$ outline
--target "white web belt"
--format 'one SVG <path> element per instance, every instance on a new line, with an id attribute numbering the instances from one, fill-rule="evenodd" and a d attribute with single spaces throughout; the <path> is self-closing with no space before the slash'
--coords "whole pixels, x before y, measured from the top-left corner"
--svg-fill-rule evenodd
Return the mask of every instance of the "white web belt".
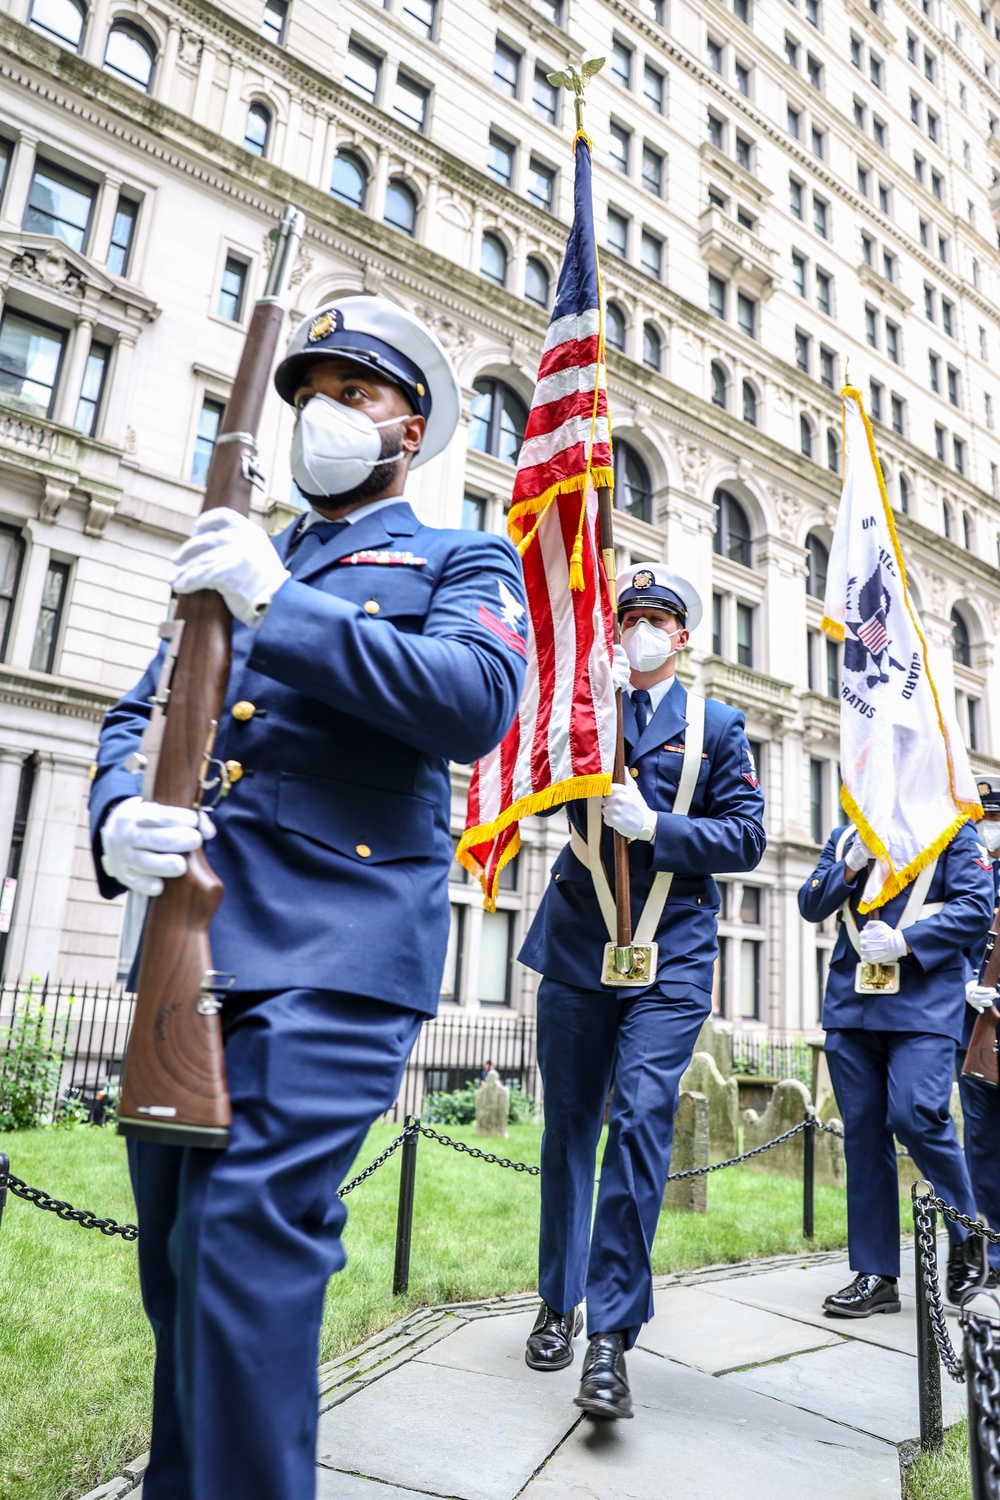
<path id="1" fill-rule="evenodd" d="M 616 904 L 601 857 L 601 841 L 602 823 L 600 798 L 588 798 L 587 803 L 587 836 L 586 841 L 573 825 L 570 830 L 570 849 L 578 860 L 590 869 L 596 894 L 610 940 L 617 943 L 617 915 Z M 687 816 L 692 802 L 701 765 L 705 723 L 705 699 L 689 692 L 687 700 L 687 726 L 680 778 L 672 812 Z M 633 936 L 633 945 L 649 945 L 654 941 L 674 877 L 674 871 L 661 871 L 656 874 Z"/>
<path id="2" fill-rule="evenodd" d="M 943 910 L 944 902 L 925 903 L 925 898 L 930 888 L 939 861 L 935 859 L 919 873 L 914 881 L 904 910 L 896 926 L 896 930 L 903 931 L 918 921 L 937 915 Z M 843 920 L 850 943 L 860 957 L 859 931 L 855 917 L 848 901 L 843 904 L 842 911 Z M 834 854 L 838 861 L 843 858 L 847 843 L 853 828 L 852 824 L 841 836 Z"/>

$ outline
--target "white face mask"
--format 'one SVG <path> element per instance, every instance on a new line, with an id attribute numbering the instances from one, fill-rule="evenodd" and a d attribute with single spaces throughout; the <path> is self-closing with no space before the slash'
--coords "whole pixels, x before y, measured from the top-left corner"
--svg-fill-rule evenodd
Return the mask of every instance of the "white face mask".
<path id="1" fill-rule="evenodd" d="M 633 625 L 629 626 L 621 632 L 621 641 L 633 670 L 643 673 L 653 672 L 665 664 L 676 652 L 671 632 L 658 629 L 644 619 Z"/>
<path id="2" fill-rule="evenodd" d="M 309 399 L 299 413 L 291 446 L 291 468 L 296 484 L 305 494 L 319 496 L 339 495 L 358 488 L 378 463 L 398 461 L 403 451 L 382 459 L 378 428 L 399 424 L 402 419 L 397 416 L 376 424 L 366 415 L 323 395 L 315 395 Z"/>
<path id="3" fill-rule="evenodd" d="M 994 854 L 1000 850 L 1000 822 L 989 822 L 984 819 L 979 824 L 977 830 L 989 853 Z"/>

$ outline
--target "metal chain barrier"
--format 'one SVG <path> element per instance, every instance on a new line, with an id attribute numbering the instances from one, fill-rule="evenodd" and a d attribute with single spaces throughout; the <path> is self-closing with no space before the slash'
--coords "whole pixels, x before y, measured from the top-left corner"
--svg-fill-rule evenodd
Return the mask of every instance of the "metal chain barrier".
<path id="1" fill-rule="evenodd" d="M 992 1319 L 963 1310 L 961 1320 L 965 1341 L 965 1358 L 969 1395 L 970 1461 L 978 1471 L 979 1488 L 973 1480 L 973 1492 L 993 1500 L 1000 1500 L 1000 1333 Z"/>
<path id="2" fill-rule="evenodd" d="M 418 1133 L 418 1127 L 408 1121 L 402 1132 L 364 1169 L 340 1188 L 337 1194 L 338 1198 L 343 1198 L 370 1177 L 382 1166 L 386 1163 L 407 1139 Z"/>
<path id="3" fill-rule="evenodd" d="M 459 1152 L 498 1166 L 534 1176 L 540 1175 L 540 1167 L 510 1160 L 482 1150 L 436 1132 L 428 1127 L 420 1125 L 415 1127 L 419 1134 L 434 1140 Z"/>
<path id="4" fill-rule="evenodd" d="M 62 1220 L 75 1223 L 86 1229 L 97 1230 L 109 1237 L 117 1235 L 128 1242 L 138 1238 L 138 1227 L 134 1224 L 121 1224 L 110 1218 L 100 1218 L 91 1211 L 76 1209 L 68 1202 L 53 1198 L 41 1190 L 28 1186 L 25 1182 L 8 1171 L 0 1175 L 0 1194 L 7 1188 L 13 1196 L 21 1199 L 44 1211 L 54 1212 Z"/>
<path id="5" fill-rule="evenodd" d="M 925 1203 L 927 1208 L 939 1211 L 949 1220 L 966 1228 L 969 1232 L 990 1242 L 1000 1244 L 1000 1233 L 979 1222 L 939 1197 L 931 1195 L 921 1195 L 913 1201 Z"/>
<path id="6" fill-rule="evenodd" d="M 961 1360 L 956 1353 L 947 1328 L 938 1272 L 936 1241 L 931 1209 L 938 1204 L 928 1197 L 914 1193 L 913 1198 L 916 1243 L 919 1255 L 920 1271 L 931 1326 L 940 1359 L 950 1377 L 959 1384 L 965 1380 L 965 1371 Z"/>

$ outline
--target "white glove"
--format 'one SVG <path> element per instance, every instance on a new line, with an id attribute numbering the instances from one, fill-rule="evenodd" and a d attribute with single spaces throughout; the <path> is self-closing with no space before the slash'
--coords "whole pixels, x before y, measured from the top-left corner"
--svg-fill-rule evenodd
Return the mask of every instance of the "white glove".
<path id="1" fill-rule="evenodd" d="M 229 508 L 219 507 L 204 513 L 196 521 L 191 537 L 181 545 L 172 559 L 177 566 L 172 588 L 180 595 L 210 588 L 219 592 L 235 618 L 249 626 L 258 625 L 276 592 L 290 576 L 267 535 L 258 525 Z"/>
<path id="2" fill-rule="evenodd" d="M 859 944 L 862 961 L 868 964 L 890 962 L 903 957 L 906 952 L 906 939 L 905 934 L 891 927 L 882 920 L 868 921 L 860 930 Z"/>
<path id="3" fill-rule="evenodd" d="M 875 858 L 874 854 L 869 850 L 858 834 L 845 854 L 844 862 L 848 869 L 858 872 L 865 868 L 871 859 Z"/>
<path id="4" fill-rule="evenodd" d="M 163 878 L 174 878 L 184 874 L 187 866 L 184 856 L 200 847 L 204 840 L 214 837 L 216 831 L 208 815 L 188 808 L 165 806 L 134 796 L 116 803 L 100 830 L 103 849 L 101 862 L 105 872 L 120 884 L 144 896 L 157 896 L 163 891 Z"/>
<path id="5" fill-rule="evenodd" d="M 619 643 L 613 646 L 613 655 L 611 668 L 613 685 L 616 692 L 622 692 L 630 685 L 632 668 L 624 647 Z"/>
<path id="6" fill-rule="evenodd" d="M 615 831 L 630 839 L 649 841 L 655 837 L 657 822 L 657 813 L 649 807 L 632 778 L 628 777 L 624 783 L 613 785 L 611 793 L 602 799 L 602 816 L 604 823 Z"/>
<path id="7" fill-rule="evenodd" d="M 966 999 L 968 1004 L 980 1014 L 990 1009 L 990 1007 L 997 1004 L 998 998 L 998 988 L 979 985 L 978 980 L 974 979 L 969 981 L 966 987 Z"/>

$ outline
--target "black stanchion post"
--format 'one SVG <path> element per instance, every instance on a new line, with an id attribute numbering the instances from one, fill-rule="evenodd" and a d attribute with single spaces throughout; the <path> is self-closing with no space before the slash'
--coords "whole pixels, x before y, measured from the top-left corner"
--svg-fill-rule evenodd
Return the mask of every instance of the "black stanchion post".
<path id="1" fill-rule="evenodd" d="M 968 1421 L 968 1435 L 972 1500 L 990 1500 L 986 1476 L 990 1466 L 989 1455 L 983 1444 L 980 1432 L 980 1410 L 977 1398 L 976 1369 L 972 1351 L 973 1332 L 970 1323 L 963 1314 L 964 1349 L 963 1360 L 966 1376 Z"/>
<path id="2" fill-rule="evenodd" d="M 9 1168 L 9 1157 L 4 1153 L 0 1152 L 0 1222 L 1 1224 L 7 1195 L 7 1187 Z"/>
<path id="3" fill-rule="evenodd" d="M 803 1237 L 811 1239 L 814 1235 L 815 1144 L 815 1131 L 816 1125 L 815 1116 L 810 1112 L 805 1121 L 803 1160 Z"/>
<path id="4" fill-rule="evenodd" d="M 412 1133 L 406 1135 L 401 1148 L 401 1162 L 393 1284 L 393 1295 L 405 1294 L 408 1289 L 413 1217 L 417 1147 L 419 1139 L 419 1132 L 414 1128 Z M 419 1118 L 407 1115 L 405 1125 L 419 1127 Z"/>
<path id="5" fill-rule="evenodd" d="M 943 1426 L 940 1359 L 934 1335 L 924 1278 L 921 1251 L 921 1235 L 917 1212 L 917 1200 L 914 1195 L 914 1258 L 917 1332 L 918 1395 L 919 1407 L 920 1445 L 923 1450 L 940 1450 L 943 1446 Z M 936 1258 L 936 1240 L 937 1214 L 935 1209 L 928 1209 L 932 1252 Z"/>

